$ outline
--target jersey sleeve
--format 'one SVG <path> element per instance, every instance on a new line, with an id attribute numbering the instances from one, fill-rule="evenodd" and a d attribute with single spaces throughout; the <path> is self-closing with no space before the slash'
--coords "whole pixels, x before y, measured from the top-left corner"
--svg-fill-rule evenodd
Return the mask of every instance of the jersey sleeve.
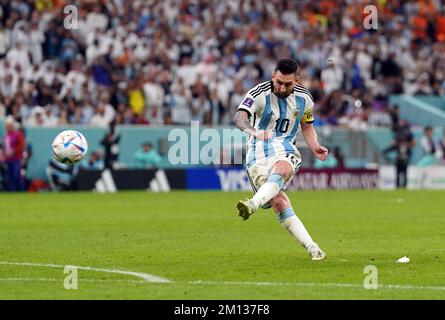
<path id="1" fill-rule="evenodd" d="M 313 113 L 314 102 L 310 96 L 306 96 L 305 94 L 305 98 L 306 102 L 304 114 L 301 120 L 303 122 L 308 124 L 312 124 L 314 122 L 314 118 Z"/>
<path id="2" fill-rule="evenodd" d="M 242 102 L 239 105 L 237 109 L 237 111 L 244 110 L 242 111 L 246 111 L 251 117 L 257 111 L 259 106 L 258 99 L 256 99 L 249 93 L 247 93 L 244 98 Z"/>

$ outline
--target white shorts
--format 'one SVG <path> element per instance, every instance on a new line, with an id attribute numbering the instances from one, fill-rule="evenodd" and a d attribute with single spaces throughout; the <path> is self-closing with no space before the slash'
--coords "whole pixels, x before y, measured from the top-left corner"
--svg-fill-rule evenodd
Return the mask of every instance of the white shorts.
<path id="1" fill-rule="evenodd" d="M 282 190 L 285 190 L 295 174 L 299 169 L 301 162 L 301 156 L 298 152 L 297 154 L 291 154 L 274 156 L 255 163 L 247 169 L 247 174 L 254 192 L 255 193 L 268 179 L 272 169 L 275 164 L 280 161 L 285 161 L 289 163 L 292 167 L 294 169 L 292 175 L 284 183 Z"/>

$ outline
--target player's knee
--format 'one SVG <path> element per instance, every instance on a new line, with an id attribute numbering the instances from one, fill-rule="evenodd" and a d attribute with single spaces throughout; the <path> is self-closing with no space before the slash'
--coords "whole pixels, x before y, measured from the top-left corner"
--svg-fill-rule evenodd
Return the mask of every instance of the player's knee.
<path id="1" fill-rule="evenodd" d="M 288 171 L 287 168 L 279 167 L 275 167 L 272 173 L 276 175 L 279 175 L 284 178 L 288 175 Z"/>
<path id="2" fill-rule="evenodd" d="M 280 175 L 285 181 L 291 175 L 293 170 L 291 166 L 288 162 L 284 161 L 280 161 L 278 162 L 277 162 L 272 171 L 273 174 Z"/>

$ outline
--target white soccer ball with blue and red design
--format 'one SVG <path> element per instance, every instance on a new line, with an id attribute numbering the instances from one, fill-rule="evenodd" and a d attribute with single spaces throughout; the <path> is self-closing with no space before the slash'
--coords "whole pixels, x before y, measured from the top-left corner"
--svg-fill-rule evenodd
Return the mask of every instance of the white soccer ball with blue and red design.
<path id="1" fill-rule="evenodd" d="M 53 153 L 54 156 L 57 161 L 62 163 L 71 165 L 77 163 L 82 160 L 87 152 L 88 148 L 87 142 L 85 138 L 80 132 L 73 130 L 67 130 L 58 134 L 52 143 Z"/>

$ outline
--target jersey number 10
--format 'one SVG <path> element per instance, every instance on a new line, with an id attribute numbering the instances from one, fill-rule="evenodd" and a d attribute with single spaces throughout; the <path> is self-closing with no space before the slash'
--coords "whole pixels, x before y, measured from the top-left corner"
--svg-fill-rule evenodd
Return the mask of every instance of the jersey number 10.
<path id="1" fill-rule="evenodd" d="M 275 131 L 283 133 L 286 133 L 288 130 L 290 122 L 290 120 L 285 118 L 286 119 L 278 119 L 276 122 Z"/>

